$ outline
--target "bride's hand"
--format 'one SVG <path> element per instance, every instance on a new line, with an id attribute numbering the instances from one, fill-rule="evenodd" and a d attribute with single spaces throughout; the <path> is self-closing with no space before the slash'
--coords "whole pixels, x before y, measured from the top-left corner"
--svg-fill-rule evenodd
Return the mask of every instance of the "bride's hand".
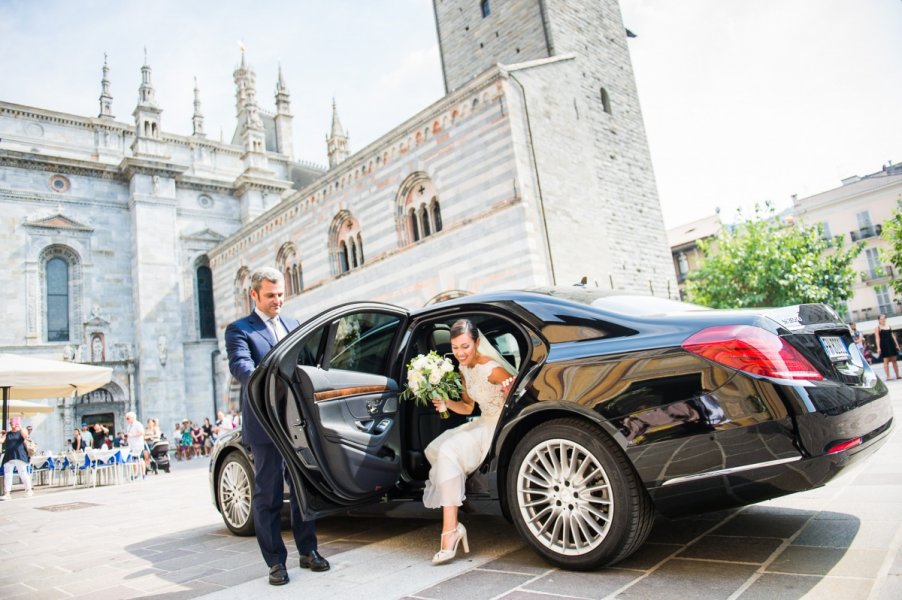
<path id="1" fill-rule="evenodd" d="M 501 384 L 502 388 L 502 394 L 507 395 L 510 391 L 512 386 L 516 378 L 512 376 L 503 381 Z"/>
<path id="2" fill-rule="evenodd" d="M 432 402 L 437 413 L 438 412 L 442 412 L 444 410 L 441 406 L 441 404 L 446 401 L 441 399 L 437 399 L 433 398 Z"/>

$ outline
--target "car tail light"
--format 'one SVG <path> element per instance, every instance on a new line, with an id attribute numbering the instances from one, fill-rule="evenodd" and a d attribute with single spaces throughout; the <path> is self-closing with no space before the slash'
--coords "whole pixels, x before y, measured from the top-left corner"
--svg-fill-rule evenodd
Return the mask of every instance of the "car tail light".
<path id="1" fill-rule="evenodd" d="M 783 339 L 776 335 L 759 327 L 743 325 L 709 327 L 696 333 L 683 342 L 682 347 L 686 350 L 722 365 L 752 374 L 782 379 L 801 380 L 823 380 L 822 376 L 805 357 Z"/>
<path id="2" fill-rule="evenodd" d="M 862 438 L 858 437 L 847 441 L 837 443 L 828 448 L 826 454 L 830 455 L 839 453 L 862 444 Z"/>

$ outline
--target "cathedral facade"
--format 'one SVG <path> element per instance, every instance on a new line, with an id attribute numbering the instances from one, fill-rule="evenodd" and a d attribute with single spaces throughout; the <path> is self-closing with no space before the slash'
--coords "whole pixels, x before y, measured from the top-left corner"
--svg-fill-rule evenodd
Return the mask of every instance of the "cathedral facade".
<path id="1" fill-rule="evenodd" d="M 140 417 L 158 416 L 168 432 L 176 419 L 209 416 L 233 403 L 237 391 L 226 370 L 222 333 L 228 323 L 250 312 L 249 275 L 262 266 L 275 266 L 286 275 L 286 313 L 302 319 L 339 302 L 368 299 L 412 307 L 474 292 L 573 283 L 665 296 L 677 293 L 618 2 L 538 0 L 513 3 L 439 0 L 433 1 L 447 95 L 353 154 L 336 109 L 327 142 L 327 170 L 293 159 L 289 92 L 280 75 L 273 112 L 259 108 L 254 73 L 243 56 L 235 73 L 237 128 L 230 144 L 206 139 L 199 98 L 196 102 L 193 136 L 164 134 L 148 65 L 144 66 L 132 122 L 117 121 L 104 84 L 98 117 L 86 118 L 0 102 L 0 195 L 10 254 L 0 264 L 5 282 L 25 291 L 22 301 L 6 305 L 1 345 L 7 351 L 57 356 L 114 366 L 114 382 L 92 396 L 59 400 L 60 433 L 85 420 L 111 419 L 120 425 L 125 409 L 137 409 Z"/>

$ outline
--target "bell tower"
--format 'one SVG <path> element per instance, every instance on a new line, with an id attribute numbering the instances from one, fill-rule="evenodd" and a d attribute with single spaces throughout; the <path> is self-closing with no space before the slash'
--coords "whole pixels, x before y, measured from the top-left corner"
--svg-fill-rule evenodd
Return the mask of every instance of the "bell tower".
<path id="1" fill-rule="evenodd" d="M 586 277 L 590 285 L 666 296 L 676 294 L 676 284 L 633 72 L 618 0 L 433 0 L 446 92 L 464 89 L 474 78 L 491 69 L 498 69 L 512 92 L 511 105 L 522 105 L 521 124 L 530 134 L 538 180 L 557 184 L 544 186 L 539 198 L 554 283 L 570 285 Z"/>

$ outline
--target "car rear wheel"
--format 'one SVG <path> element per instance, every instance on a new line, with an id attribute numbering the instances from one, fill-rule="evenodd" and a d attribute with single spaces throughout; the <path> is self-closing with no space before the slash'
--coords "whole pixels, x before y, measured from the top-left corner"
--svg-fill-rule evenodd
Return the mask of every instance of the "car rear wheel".
<path id="1" fill-rule="evenodd" d="M 536 552 L 553 565 L 572 570 L 590 570 L 622 560 L 641 546 L 649 534 L 654 517 L 650 500 L 625 455 L 610 438 L 589 423 L 575 419 L 560 419 L 545 423 L 529 432 L 520 442 L 513 453 L 507 476 L 507 496 L 516 528 Z"/>
<path id="2" fill-rule="evenodd" d="M 218 479 L 216 486 L 218 502 L 223 519 L 228 529 L 238 536 L 250 536 L 254 534 L 254 524 L 251 510 L 254 482 L 254 476 L 253 471 L 247 459 L 239 452 L 233 452 L 227 456 L 219 470 Z"/>

